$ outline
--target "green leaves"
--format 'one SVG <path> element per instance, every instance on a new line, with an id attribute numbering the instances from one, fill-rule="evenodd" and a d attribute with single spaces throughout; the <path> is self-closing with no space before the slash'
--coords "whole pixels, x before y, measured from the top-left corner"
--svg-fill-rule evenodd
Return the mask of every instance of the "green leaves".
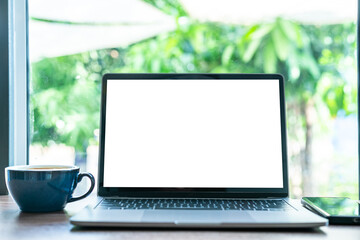
<path id="1" fill-rule="evenodd" d="M 248 32 L 244 36 L 239 45 L 240 49 L 246 49 L 242 52 L 239 53 L 242 54 L 242 60 L 246 63 L 250 62 L 253 58 L 261 56 L 262 61 L 258 61 L 258 63 L 263 65 L 263 71 L 267 73 L 272 73 L 276 71 L 277 60 L 284 62 L 289 54 L 290 48 L 291 43 L 284 32 L 280 24 L 280 19 L 275 22 L 262 25 L 257 25 L 253 27 L 249 28 Z M 287 24 L 286 26 L 288 29 L 289 27 Z M 291 34 L 294 35 L 294 32 Z"/>
<path id="2" fill-rule="evenodd" d="M 279 25 L 275 27 L 271 34 L 272 40 L 272 42 L 274 46 L 277 57 L 282 61 L 285 61 L 287 57 L 288 57 L 292 42 L 291 39 L 289 39 L 287 35 L 285 35 L 281 28 L 281 25 Z"/>
<path id="3" fill-rule="evenodd" d="M 174 0 L 143 0 L 143 1 L 148 3 L 159 9 L 167 14 L 177 17 L 183 16 L 187 16 L 188 14 L 179 2 L 180 1 Z"/>
<path id="4" fill-rule="evenodd" d="M 233 45 L 228 45 L 225 49 L 222 55 L 221 61 L 223 65 L 228 65 L 231 58 L 234 52 L 234 48 L 235 49 Z"/>
<path id="5" fill-rule="evenodd" d="M 352 56 L 355 46 L 347 37 L 350 33 L 354 34 L 356 26 L 310 26 L 300 25 L 295 22 L 279 18 L 271 22 L 249 26 L 231 25 L 216 23 L 201 23 L 187 16 L 188 22 L 186 26 L 142 41 L 125 48 L 109 49 L 98 50 L 70 56 L 47 59 L 32 64 L 31 117 L 34 123 L 33 128 L 33 141 L 45 144 L 50 140 L 79 148 L 85 146 L 94 137 L 93 131 L 99 127 L 100 78 L 104 72 L 143 72 L 147 73 L 170 72 L 263 73 L 282 73 L 287 81 L 285 86 L 289 102 L 307 101 L 311 98 L 322 96 L 332 116 L 336 116 L 339 109 L 344 108 L 348 112 L 353 111 L 350 105 L 357 101 L 355 97 L 348 98 L 345 89 L 347 84 L 328 84 L 326 88 L 319 88 L 319 82 L 326 73 L 335 76 L 339 75 L 339 66 L 343 66 L 342 58 Z M 163 10 L 176 17 L 182 16 L 186 13 L 181 10 L 170 10 L 177 6 L 178 1 L 149 1 L 154 5 Z M 336 33 L 336 38 L 331 38 L 334 28 Z"/>
<path id="6" fill-rule="evenodd" d="M 270 73 L 279 72 L 284 73 L 284 70 L 278 70 L 287 68 L 289 73 L 287 78 L 294 83 L 301 77 L 301 73 L 305 74 L 310 74 L 313 79 L 318 79 L 321 73 L 311 45 L 308 37 L 305 31 L 302 31 L 301 26 L 291 21 L 278 18 L 274 22 L 261 25 L 257 25 L 250 27 L 238 44 L 240 50 L 240 54 L 244 63 L 250 63 L 251 61 L 266 73 Z"/>
<path id="7" fill-rule="evenodd" d="M 250 28 L 246 34 L 243 37 L 240 42 L 239 47 L 240 49 L 244 49 L 245 47 L 245 51 L 241 51 L 239 55 L 242 55 L 242 60 L 246 63 L 247 63 L 251 60 L 266 36 L 270 33 L 273 28 L 273 24 L 266 24 L 262 25 L 256 25 Z"/>
<path id="8" fill-rule="evenodd" d="M 245 51 L 242 56 L 242 60 L 246 63 L 248 63 L 253 57 L 255 53 L 258 49 L 261 42 L 261 39 L 255 39 L 251 41 L 250 42 L 247 47 Z"/>
<path id="9" fill-rule="evenodd" d="M 64 143 L 69 146 L 72 146 L 81 151 L 89 143 L 89 139 L 93 138 L 93 130 L 99 127 L 99 121 L 100 89 L 99 84 L 102 73 L 96 72 L 104 69 L 97 59 L 103 56 L 89 52 L 88 53 L 49 59 L 45 59 L 36 63 L 32 64 L 32 91 L 30 105 L 31 113 L 33 121 L 32 132 L 32 138 L 34 142 L 39 142 L 46 145 L 49 141 L 53 141 L 57 143 Z M 104 63 L 107 60 L 103 59 Z"/>
<path id="10" fill-rule="evenodd" d="M 273 41 L 269 41 L 269 43 L 265 46 L 264 51 L 264 69 L 265 73 L 274 73 L 276 72 L 277 60 L 275 52 L 275 48 L 273 43 L 271 42 Z"/>
<path id="11" fill-rule="evenodd" d="M 284 35 L 286 35 L 286 39 L 287 38 L 292 41 L 295 42 L 298 47 L 302 47 L 302 40 L 300 28 L 299 24 L 286 20 L 280 19 L 278 19 L 279 27 Z"/>

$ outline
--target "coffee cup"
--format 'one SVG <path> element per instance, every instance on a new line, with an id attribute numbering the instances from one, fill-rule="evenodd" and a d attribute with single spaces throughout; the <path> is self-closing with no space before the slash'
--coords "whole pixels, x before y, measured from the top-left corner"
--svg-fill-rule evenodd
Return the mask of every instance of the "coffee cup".
<path id="1" fill-rule="evenodd" d="M 21 166 L 13 166 L 5 168 L 6 185 L 11 195 L 21 210 L 25 212 L 49 212 L 62 210 L 66 204 L 72 202 L 85 198 L 93 191 L 95 184 L 95 180 L 92 174 L 86 172 L 82 173 L 79 173 L 79 167 L 75 166 L 49 165 L 25 165 Z M 72 195 L 77 185 L 84 177 L 88 177 L 91 181 L 91 185 L 88 191 L 80 197 L 73 197 Z"/>

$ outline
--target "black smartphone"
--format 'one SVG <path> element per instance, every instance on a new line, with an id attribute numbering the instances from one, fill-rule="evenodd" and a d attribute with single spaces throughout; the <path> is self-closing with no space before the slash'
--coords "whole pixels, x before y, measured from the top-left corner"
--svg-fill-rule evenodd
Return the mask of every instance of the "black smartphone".
<path id="1" fill-rule="evenodd" d="M 351 200 L 350 198 L 340 197 L 303 197 L 301 201 L 304 207 L 305 207 L 328 219 L 330 224 L 353 224 L 360 225 L 360 219 L 359 210 L 360 206 L 359 201 Z"/>

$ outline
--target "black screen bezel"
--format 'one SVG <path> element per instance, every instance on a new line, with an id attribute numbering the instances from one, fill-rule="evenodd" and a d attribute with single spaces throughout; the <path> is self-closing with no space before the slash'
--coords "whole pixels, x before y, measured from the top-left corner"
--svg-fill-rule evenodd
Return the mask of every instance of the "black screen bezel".
<path id="1" fill-rule="evenodd" d="M 249 198 L 264 197 L 288 197 L 288 174 L 287 155 L 286 132 L 285 100 L 284 89 L 284 79 L 282 75 L 278 74 L 203 74 L 199 73 L 193 74 L 179 74 L 175 73 L 169 74 L 141 74 L 119 73 L 110 73 L 104 75 L 102 81 L 101 108 L 100 121 L 99 161 L 98 184 L 98 195 L 105 197 L 111 196 L 122 197 L 186 197 L 207 198 L 211 197 L 216 198 L 220 197 L 223 198 L 245 197 Z M 279 80 L 280 108 L 281 130 L 282 152 L 283 180 L 283 188 L 141 188 L 119 187 L 103 187 L 105 132 L 107 80 L 117 80 L 121 81 L 123 79 L 184 79 L 235 79 L 272 80 Z"/>

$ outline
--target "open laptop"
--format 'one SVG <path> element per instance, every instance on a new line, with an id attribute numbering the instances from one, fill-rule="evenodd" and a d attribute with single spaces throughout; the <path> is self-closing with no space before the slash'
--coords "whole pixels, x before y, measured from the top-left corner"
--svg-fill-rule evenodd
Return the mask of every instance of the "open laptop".
<path id="1" fill-rule="evenodd" d="M 289 200 L 286 140 L 284 85 L 284 78 L 277 74 L 105 74 L 102 81 L 102 93 L 99 162 L 98 194 L 100 201 L 93 207 L 87 207 L 70 219 L 71 223 L 80 226 L 139 227 L 247 228 L 252 227 L 319 227 L 327 224 L 327 220 L 318 216 L 303 208 L 300 202 Z"/>

